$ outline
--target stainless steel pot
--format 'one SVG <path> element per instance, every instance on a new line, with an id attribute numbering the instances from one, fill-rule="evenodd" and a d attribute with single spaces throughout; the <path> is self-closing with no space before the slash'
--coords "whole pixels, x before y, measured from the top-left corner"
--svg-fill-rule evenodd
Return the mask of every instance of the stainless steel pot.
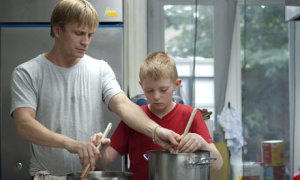
<path id="1" fill-rule="evenodd" d="M 90 171 L 87 176 L 86 178 L 80 178 L 81 174 L 82 173 L 72 173 L 68 175 L 67 176 L 67 180 L 131 180 L 132 178 L 133 173 L 120 171 Z"/>
<path id="2" fill-rule="evenodd" d="M 147 153 L 148 157 L 149 171 L 149 180 L 206 180 L 210 180 L 210 163 L 217 158 L 210 157 L 210 153 L 207 151 L 197 151 L 193 153 L 182 153 L 172 154 L 167 151 L 158 150 L 154 150 Z"/>

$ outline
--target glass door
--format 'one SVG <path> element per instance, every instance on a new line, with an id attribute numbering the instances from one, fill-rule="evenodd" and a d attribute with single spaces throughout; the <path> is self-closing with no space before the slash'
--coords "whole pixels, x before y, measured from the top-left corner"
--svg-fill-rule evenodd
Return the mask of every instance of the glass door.
<path id="1" fill-rule="evenodd" d="M 243 149 L 243 160 L 244 164 L 251 162 L 257 162 L 261 164 L 265 178 L 272 179 L 272 172 L 276 172 L 280 179 L 288 179 L 289 169 L 289 79 L 289 71 L 288 67 L 289 63 L 288 38 L 288 25 L 285 21 L 285 8 L 284 4 L 260 4 L 245 0 L 240 6 L 241 49 L 242 65 L 241 69 L 242 73 L 242 113 L 243 133 L 246 143 Z M 244 176 L 250 168 L 244 165 Z"/>

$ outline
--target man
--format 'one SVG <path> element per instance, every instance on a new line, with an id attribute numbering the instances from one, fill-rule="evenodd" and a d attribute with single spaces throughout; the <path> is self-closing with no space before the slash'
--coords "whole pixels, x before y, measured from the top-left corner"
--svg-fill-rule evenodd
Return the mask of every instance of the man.
<path id="1" fill-rule="evenodd" d="M 98 25 L 98 15 L 93 6 L 85 0 L 62 0 L 55 8 L 51 17 L 51 35 L 55 40 L 53 48 L 47 53 L 41 54 L 31 60 L 20 65 L 14 70 L 11 83 L 12 93 L 12 100 L 11 115 L 13 116 L 18 134 L 32 143 L 30 166 L 30 176 L 62 176 L 72 172 L 79 172 L 90 162 L 93 170 L 95 166 L 95 161 L 100 152 L 93 144 L 87 141 L 92 134 L 100 131 L 103 114 L 101 110 L 103 105 L 102 101 L 108 106 L 110 110 L 116 113 L 132 128 L 154 138 L 155 142 L 166 149 L 173 149 L 179 139 L 179 135 L 171 131 L 158 126 L 136 105 L 130 101 L 122 91 L 110 66 L 104 60 L 97 60 L 85 54 L 91 41 L 92 36 Z"/>

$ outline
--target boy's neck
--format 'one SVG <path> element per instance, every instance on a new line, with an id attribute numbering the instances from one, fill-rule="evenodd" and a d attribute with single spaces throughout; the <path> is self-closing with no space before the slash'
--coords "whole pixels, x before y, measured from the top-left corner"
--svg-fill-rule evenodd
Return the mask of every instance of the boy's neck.
<path id="1" fill-rule="evenodd" d="M 161 119 L 174 109 L 174 108 L 176 105 L 176 103 L 172 101 L 171 105 L 162 111 L 156 111 L 152 110 L 150 104 L 148 104 L 148 107 L 151 112 Z"/>

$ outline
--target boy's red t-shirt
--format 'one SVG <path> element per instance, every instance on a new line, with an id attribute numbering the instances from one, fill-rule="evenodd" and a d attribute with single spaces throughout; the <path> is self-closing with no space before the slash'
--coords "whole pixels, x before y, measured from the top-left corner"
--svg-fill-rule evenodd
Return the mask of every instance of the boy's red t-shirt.
<path id="1" fill-rule="evenodd" d="M 159 150 L 163 148 L 153 143 L 152 138 L 149 137 L 130 128 L 122 121 L 121 121 L 111 138 L 111 146 L 121 155 L 129 154 L 130 162 L 130 170 L 133 174 L 133 180 L 148 180 L 148 162 L 143 156 L 150 150 Z M 193 107 L 177 103 L 173 110 L 161 119 L 156 116 L 149 110 L 148 105 L 141 106 L 142 108 L 148 116 L 150 118 L 161 126 L 168 129 L 172 130 L 177 133 L 181 135 L 184 131 L 190 116 L 193 110 Z M 208 143 L 212 143 L 213 141 L 211 138 L 207 127 L 200 112 L 201 111 L 197 111 L 192 124 L 190 128 L 189 132 L 196 133 L 202 136 Z"/>

